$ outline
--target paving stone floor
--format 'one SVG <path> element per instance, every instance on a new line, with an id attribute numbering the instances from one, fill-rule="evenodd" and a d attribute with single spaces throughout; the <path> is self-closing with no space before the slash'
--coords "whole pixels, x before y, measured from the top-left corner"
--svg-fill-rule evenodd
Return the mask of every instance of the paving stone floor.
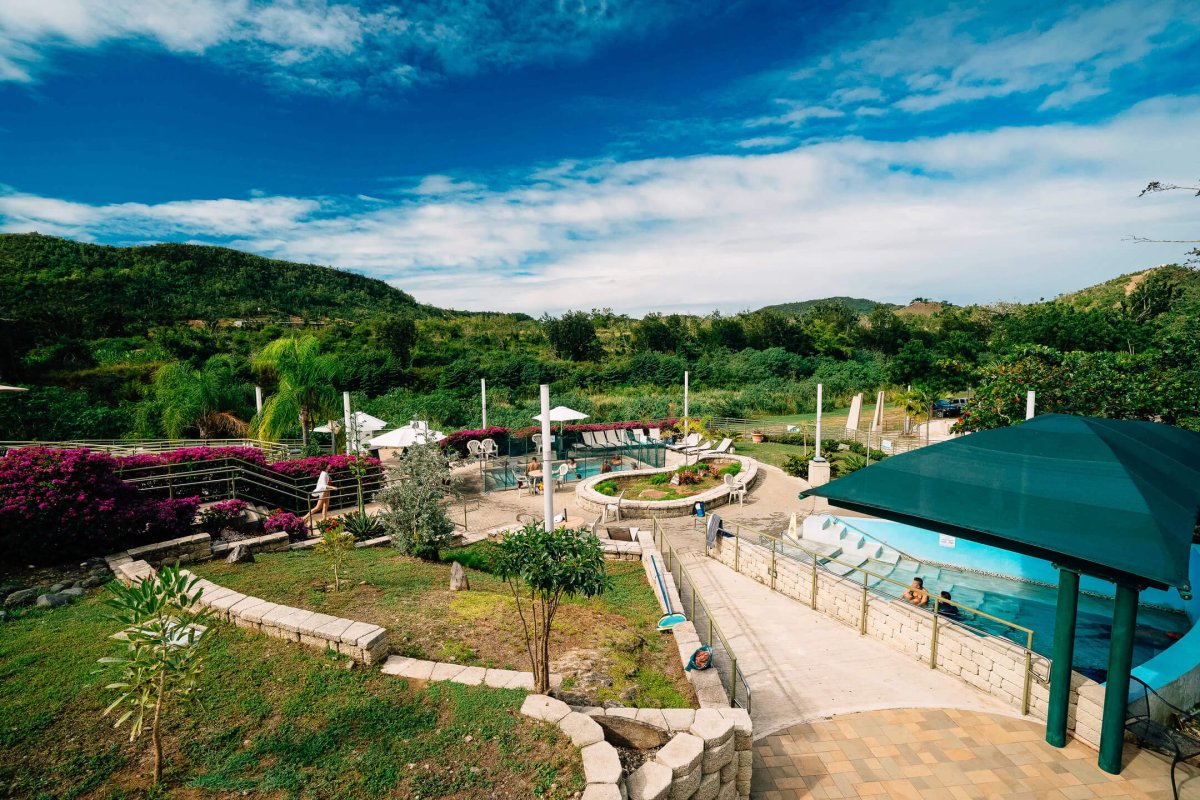
<path id="1" fill-rule="evenodd" d="M 953 709 L 899 709 L 842 715 L 797 725 L 755 742 L 752 800 L 834 800 L 842 798 L 887 798 L 921 800 L 1085 800 L 1089 798 L 1127 798 L 1131 800 L 1168 800 L 1172 797 L 1168 772 L 1170 763 L 1158 755 L 1127 746 L 1126 763 L 1121 776 L 1108 775 L 1096 766 L 1096 751 L 1073 741 L 1060 750 L 1044 743 L 1044 726 L 1039 722 L 973 711 Z M 1183 765 L 1179 768 L 1180 798 L 1200 798 L 1200 770 Z"/>

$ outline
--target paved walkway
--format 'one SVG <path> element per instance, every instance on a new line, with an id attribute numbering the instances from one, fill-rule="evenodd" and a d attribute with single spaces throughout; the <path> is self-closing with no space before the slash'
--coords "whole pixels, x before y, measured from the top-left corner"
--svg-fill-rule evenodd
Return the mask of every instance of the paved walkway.
<path id="1" fill-rule="evenodd" d="M 1168 775 L 1169 763 L 1154 754 L 1126 747 L 1126 764 L 1120 777 L 1098 770 L 1095 751 L 1074 741 L 1061 750 L 1045 744 L 1043 725 L 1032 721 L 957 709 L 926 710 L 904 709 L 853 714 L 797 725 L 755 742 L 752 799 L 779 800 L 854 798 L 908 798 L 924 800 L 1086 800 L 1090 798 L 1127 798 L 1131 800 L 1167 800 L 1172 797 Z M 1186 766 L 1179 768 L 1180 798 L 1200 798 L 1200 771 Z"/>
<path id="2" fill-rule="evenodd" d="M 911 659 L 856 631 L 703 555 L 702 534 L 674 525 L 666 528 L 667 536 L 728 639 L 752 692 L 752 714 L 756 735 L 761 736 L 799 722 L 837 714 L 881 708 L 950 706 L 1010 714 L 1009 707 L 948 675 L 930 669 L 927 664 Z"/>

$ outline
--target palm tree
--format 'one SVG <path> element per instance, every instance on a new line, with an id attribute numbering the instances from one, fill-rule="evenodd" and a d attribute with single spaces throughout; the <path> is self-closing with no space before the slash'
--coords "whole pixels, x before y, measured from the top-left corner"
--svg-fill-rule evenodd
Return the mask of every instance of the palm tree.
<path id="1" fill-rule="evenodd" d="M 333 357 L 321 354 L 319 343 L 315 337 L 309 335 L 300 337 L 284 337 L 269 343 L 251 361 L 255 369 L 278 380 L 277 390 L 265 403 L 257 421 L 258 436 L 267 440 L 277 440 L 290 431 L 299 420 L 303 444 L 308 447 L 310 422 L 320 419 L 331 419 L 337 415 L 337 392 L 333 384 L 338 372 L 337 362 Z"/>
<path id="2" fill-rule="evenodd" d="M 198 430 L 200 438 L 207 439 L 218 433 L 244 436 L 249 428 L 241 412 L 248 407 L 250 386 L 238 381 L 235 366 L 229 356 L 217 355 L 208 359 L 200 370 L 184 362 L 173 362 L 160 367 L 156 373 L 150 391 L 161 410 L 162 425 L 169 438 L 182 438 L 185 432 L 193 428 Z"/>
<path id="3" fill-rule="evenodd" d="M 927 422 L 932 418 L 932 408 L 937 397 L 935 392 L 925 386 L 917 385 L 911 387 L 905 391 L 897 391 L 893 393 L 893 400 L 904 408 L 906 416 L 906 433 L 908 433 L 908 417 L 918 424 L 923 420 Z M 929 425 L 926 424 L 926 444 L 929 444 Z"/>

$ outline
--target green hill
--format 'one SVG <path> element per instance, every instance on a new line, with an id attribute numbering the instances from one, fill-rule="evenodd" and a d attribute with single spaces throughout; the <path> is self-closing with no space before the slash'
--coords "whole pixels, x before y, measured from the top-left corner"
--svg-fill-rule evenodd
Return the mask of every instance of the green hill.
<path id="1" fill-rule="evenodd" d="M 35 234 L 1 234 L 0 239 L 0 318 L 41 333 L 84 338 L 142 333 L 151 327 L 195 320 L 230 323 L 243 318 L 270 321 L 339 319 L 356 320 L 383 313 L 424 311 L 411 296 L 378 280 L 327 267 L 269 259 L 227 248 L 184 244 L 162 244 L 140 247 L 102 246 Z"/>
<path id="2" fill-rule="evenodd" d="M 1056 301 L 1083 310 L 1120 307 L 1122 301 L 1142 283 L 1156 273 L 1170 273 L 1182 290 L 1180 298 L 1174 308 L 1174 313 L 1188 315 L 1200 311 L 1200 271 L 1184 268 L 1174 265 L 1164 265 L 1142 271 L 1125 274 L 1099 284 L 1059 296 Z"/>
<path id="3" fill-rule="evenodd" d="M 845 296 L 833 297 L 770 305 L 760 309 L 776 311 L 792 316 L 802 316 L 814 306 L 824 303 L 840 303 L 847 306 L 860 315 L 867 315 L 875 308 L 882 305 L 891 308 L 898 308 L 895 304 L 885 303 L 863 298 L 857 298 Z"/>

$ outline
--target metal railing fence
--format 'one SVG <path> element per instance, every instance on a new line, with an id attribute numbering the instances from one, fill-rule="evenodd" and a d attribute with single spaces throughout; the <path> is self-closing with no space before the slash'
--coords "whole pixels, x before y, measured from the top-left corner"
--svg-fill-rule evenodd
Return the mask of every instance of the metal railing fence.
<path id="1" fill-rule="evenodd" d="M 861 635 L 867 635 L 872 596 L 890 602 L 898 600 L 908 585 L 876 572 L 773 535 L 734 523 L 732 531 L 725 532 L 734 539 L 734 570 L 740 572 L 740 553 L 743 540 L 752 545 L 769 550 L 770 564 L 768 571 L 771 589 L 776 589 L 778 559 L 789 559 L 810 570 L 810 596 L 805 599 L 813 610 L 817 609 L 820 597 L 821 578 L 862 593 L 856 626 Z M 908 611 L 931 616 L 932 632 L 928 656 L 930 669 L 937 669 L 940 630 L 947 626 L 973 633 L 982 641 L 1007 650 L 1015 645 L 1023 650 L 1024 672 L 1021 703 L 1022 713 L 1027 715 L 1029 711 L 1033 673 L 1033 629 L 956 601 L 942 599 L 931 592 L 930 607 L 904 606 Z M 975 619 L 990 622 L 1010 634 L 998 633 L 969 623 L 963 612 Z M 940 610 L 943 604 L 955 607 L 959 610 L 958 619 L 950 619 Z M 847 569 L 843 575 L 828 568 L 831 563 Z"/>
<path id="2" fill-rule="evenodd" d="M 109 453 L 115 456 L 125 456 L 160 453 L 184 448 L 199 447 L 212 448 L 235 447 L 251 447 L 261 450 L 270 462 L 298 457 L 301 449 L 301 440 L 281 440 L 275 442 L 246 438 L 242 439 L 167 439 L 145 440 L 89 439 L 58 441 L 0 441 L 0 452 L 27 447 L 47 447 L 57 449 L 87 449 Z"/>
<path id="3" fill-rule="evenodd" d="M 692 577 L 684 567 L 677 553 L 667 540 L 657 519 L 651 520 L 654 540 L 663 556 L 664 568 L 672 574 L 683 607 L 681 610 L 693 624 L 702 643 L 713 649 L 713 668 L 717 670 L 732 706 L 751 711 L 752 693 L 743 671 L 739 666 L 737 656 L 704 600 Z"/>
<path id="4" fill-rule="evenodd" d="M 879 450 L 889 455 L 906 452 L 926 446 L 925 437 L 896 431 L 879 431 L 850 429 L 840 426 L 822 423 L 822 440 L 854 441 L 862 444 L 873 450 Z M 768 437 L 785 435 L 800 436 L 805 445 L 811 448 L 815 434 L 815 424 L 806 420 L 793 423 L 765 423 L 761 421 L 741 418 L 714 417 L 703 419 L 712 428 L 748 436 L 754 433 L 761 433 Z M 927 443 L 934 444 L 941 440 L 934 440 Z"/>
<path id="5" fill-rule="evenodd" d="M 570 448 L 549 464 L 549 471 L 553 474 L 568 456 L 575 459 L 579 472 L 586 478 L 600 473 L 602 462 L 608 461 L 612 471 L 619 472 L 625 470 L 664 467 L 666 462 L 666 449 L 663 445 L 647 443 L 602 449 L 596 448 L 586 450 Z M 520 479 L 524 478 L 531 457 L 541 458 L 541 452 L 523 446 L 504 449 L 496 456 L 476 459 L 485 492 L 497 491 L 516 488 Z M 575 472 L 570 472 L 567 478 L 568 482 L 575 482 Z M 541 465 L 544 474 L 546 465 Z"/>

